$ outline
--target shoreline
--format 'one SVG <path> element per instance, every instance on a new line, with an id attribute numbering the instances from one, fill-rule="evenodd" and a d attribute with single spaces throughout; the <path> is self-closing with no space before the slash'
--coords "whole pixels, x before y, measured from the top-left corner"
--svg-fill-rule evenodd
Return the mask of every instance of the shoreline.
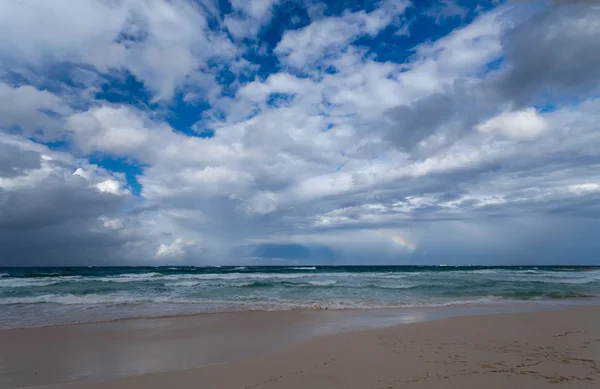
<path id="1" fill-rule="evenodd" d="M 4 372 L 0 377 L 0 386 L 10 388 L 58 384 L 62 382 L 90 383 L 150 374 L 162 374 L 218 364 L 234 364 L 240 361 L 249 360 L 318 338 L 359 333 L 363 331 L 383 331 L 416 323 L 420 325 L 454 317 L 470 318 L 495 314 L 519 315 L 524 312 L 558 312 L 565 309 L 599 309 L 597 301 L 588 308 L 576 308 L 572 305 L 559 304 L 549 305 L 537 304 L 476 307 L 445 307 L 413 309 L 333 310 L 313 310 L 211 313 L 181 317 L 119 320 L 119 321 L 7 330 L 0 331 L 0 343 L 6 345 L 0 353 L 0 366 Z M 46 366 L 34 372 L 33 367 Z"/>
<path id="2" fill-rule="evenodd" d="M 440 303 L 390 306 L 358 307 L 351 306 L 346 308 L 330 307 L 324 304 L 315 303 L 313 307 L 270 309 L 263 309 L 259 308 L 204 311 L 185 312 L 181 313 L 133 316 L 79 321 L 63 322 L 17 327 L 0 327 L 0 332 L 16 330 L 50 328 L 129 321 L 148 320 L 163 320 L 210 315 L 237 314 L 255 312 L 291 312 L 340 311 L 351 312 L 422 309 L 427 310 L 432 309 L 482 307 L 507 307 L 515 306 L 536 308 L 546 305 L 553 307 L 565 305 L 569 307 L 580 306 L 589 306 L 600 305 L 600 296 L 587 296 L 582 297 L 547 299 L 499 299 L 495 300 L 479 299 L 464 299 L 449 303 Z"/>

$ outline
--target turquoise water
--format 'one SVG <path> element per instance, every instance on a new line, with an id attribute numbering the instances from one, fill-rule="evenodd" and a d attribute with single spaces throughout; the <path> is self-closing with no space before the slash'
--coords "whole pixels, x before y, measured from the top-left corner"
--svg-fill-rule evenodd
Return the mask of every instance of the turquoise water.
<path id="1" fill-rule="evenodd" d="M 334 309 L 357 308 L 426 307 L 474 304 L 493 304 L 511 301 L 543 301 L 547 300 L 600 297 L 600 268 L 562 267 L 532 267 L 370 266 L 309 266 L 305 267 L 138 267 L 90 268 L 0 268 L 0 328 L 9 328 L 125 318 L 242 310 L 280 310 L 313 308 Z"/>

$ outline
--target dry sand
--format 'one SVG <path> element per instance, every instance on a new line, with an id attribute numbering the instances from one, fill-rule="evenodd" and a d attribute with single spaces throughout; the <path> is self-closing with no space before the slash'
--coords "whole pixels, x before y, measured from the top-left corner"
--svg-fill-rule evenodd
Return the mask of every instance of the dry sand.
<path id="1" fill-rule="evenodd" d="M 376 330 L 353 332 L 316 338 L 289 346 L 269 353 L 235 362 L 179 371 L 149 374 L 109 381 L 80 383 L 48 386 L 55 389 L 101 389 L 204 388 L 251 389 L 255 388 L 318 389 L 461 388 L 529 388 L 600 388 L 600 307 L 585 307 L 555 311 L 461 317 Z"/>

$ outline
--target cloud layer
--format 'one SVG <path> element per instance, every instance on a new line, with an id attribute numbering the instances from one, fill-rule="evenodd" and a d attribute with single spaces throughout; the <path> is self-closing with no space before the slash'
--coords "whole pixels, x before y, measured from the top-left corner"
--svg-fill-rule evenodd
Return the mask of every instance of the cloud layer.
<path id="1" fill-rule="evenodd" d="M 241 2 L 128 0 L 72 2 L 22 0 L 0 5 L 0 93 L 0 265 L 219 263 L 391 263 L 598 263 L 599 244 L 592 234 L 600 225 L 600 68 L 600 7 L 587 3 L 483 3 L 476 6 L 448 1 L 429 7 L 403 0 L 340 4 L 267 1 Z M 392 244 L 391 235 L 416 243 L 417 250 L 406 251 Z"/>

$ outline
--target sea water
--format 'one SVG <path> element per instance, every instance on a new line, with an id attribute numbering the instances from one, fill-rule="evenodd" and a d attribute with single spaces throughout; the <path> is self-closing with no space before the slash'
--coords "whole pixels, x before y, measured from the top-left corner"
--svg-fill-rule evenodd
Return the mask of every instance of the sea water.
<path id="1" fill-rule="evenodd" d="M 259 267 L 231 266 L 227 267 L 113 267 L 87 268 L 0 268 L 0 328 L 13 328 L 144 317 L 190 314 L 208 312 L 253 310 L 323 309 L 429 307 L 461 305 L 544 302 L 565 299 L 600 298 L 600 267 L 564 267 L 400 266 L 337 266 Z"/>

